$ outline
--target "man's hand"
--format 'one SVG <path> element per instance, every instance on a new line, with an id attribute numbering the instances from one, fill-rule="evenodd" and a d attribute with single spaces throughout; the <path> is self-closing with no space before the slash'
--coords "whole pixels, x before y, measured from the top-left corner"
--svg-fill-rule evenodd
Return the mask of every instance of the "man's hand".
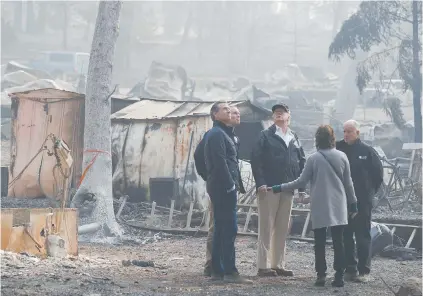
<path id="1" fill-rule="evenodd" d="M 227 190 L 227 193 L 229 193 L 235 190 L 236 188 L 234 184 L 233 187 L 231 189 Z"/>
<path id="2" fill-rule="evenodd" d="M 310 199 L 305 192 L 299 192 L 299 203 L 306 204 L 308 204 L 310 201 Z"/>
<path id="3" fill-rule="evenodd" d="M 353 203 L 349 205 L 349 210 L 348 208 L 349 214 L 350 219 L 354 219 L 357 215 L 358 212 L 357 203 Z"/>
<path id="4" fill-rule="evenodd" d="M 259 193 L 266 193 L 268 190 L 267 185 L 263 185 L 259 187 L 258 190 Z"/>
<path id="5" fill-rule="evenodd" d="M 272 191 L 274 193 L 279 193 L 283 190 L 281 190 L 281 185 L 275 185 L 271 187 L 269 187 L 268 186 L 267 191 Z"/>

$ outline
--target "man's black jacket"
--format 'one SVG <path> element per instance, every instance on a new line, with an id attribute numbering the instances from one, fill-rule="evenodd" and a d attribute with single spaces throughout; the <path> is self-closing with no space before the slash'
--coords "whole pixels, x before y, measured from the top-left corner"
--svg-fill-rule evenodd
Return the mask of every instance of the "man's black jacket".
<path id="1" fill-rule="evenodd" d="M 342 140 L 336 143 L 336 148 L 346 154 L 350 163 L 351 177 L 354 184 L 354 188 L 359 207 L 362 205 L 371 206 L 373 197 L 383 182 L 383 167 L 376 151 L 370 146 L 364 143 L 359 138 L 355 143 L 349 146 L 344 140 Z"/>
<path id="2" fill-rule="evenodd" d="M 201 177 L 204 181 L 207 181 L 207 170 L 205 162 L 205 145 L 207 136 L 209 132 L 208 130 L 204 135 L 202 139 L 199 143 L 194 153 L 194 159 L 197 172 Z M 234 142 L 236 146 L 237 152 L 237 159 L 238 157 L 238 153 L 240 145 L 240 142 L 238 137 L 233 133 L 233 128 L 232 131 L 231 135 L 229 135 Z M 245 191 L 241 177 L 241 175 L 239 175 L 239 189 L 240 193 L 245 193 Z"/>
<path id="3" fill-rule="evenodd" d="M 225 193 L 231 190 L 235 185 L 235 189 L 239 190 L 240 171 L 239 170 L 237 155 L 237 150 L 233 138 L 233 128 L 229 127 L 218 121 L 215 121 L 212 129 L 208 131 L 207 137 L 205 137 L 205 143 L 204 152 L 207 174 L 206 179 L 208 192 Z"/>
<path id="4" fill-rule="evenodd" d="M 287 146 L 282 138 L 275 134 L 277 126 L 273 125 L 271 127 L 261 132 L 259 139 L 253 150 L 251 161 L 252 170 L 256 185 L 257 188 L 264 185 L 273 186 L 292 181 L 298 178 L 303 170 L 306 158 L 302 147 L 295 133 L 291 131 L 294 137 Z M 298 189 L 302 192 L 305 189 Z"/>

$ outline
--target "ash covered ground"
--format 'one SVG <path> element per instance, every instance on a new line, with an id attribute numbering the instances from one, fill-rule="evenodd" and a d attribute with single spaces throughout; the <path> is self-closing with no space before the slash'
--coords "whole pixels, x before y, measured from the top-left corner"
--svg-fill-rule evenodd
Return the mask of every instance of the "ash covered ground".
<path id="1" fill-rule="evenodd" d="M 130 238 L 114 245 L 80 244 L 80 252 L 77 258 L 58 259 L 52 258 L 40 259 L 23 254 L 18 254 L 1 251 L 1 295 L 210 295 L 288 295 L 292 296 L 317 295 L 361 295 L 374 296 L 392 295 L 392 293 L 379 277 L 384 279 L 388 285 L 397 291 L 400 284 L 409 277 L 421 277 L 422 260 L 410 261 L 400 261 L 376 257 L 373 262 L 373 280 L 368 284 L 347 283 L 344 288 L 331 288 L 330 284 L 323 288 L 314 288 L 314 257 L 312 244 L 302 242 L 288 241 L 287 266 L 295 272 L 294 278 L 270 278 L 260 279 L 255 277 L 256 238 L 248 237 L 238 237 L 236 245 L 237 251 L 237 264 L 241 273 L 254 280 L 254 285 L 242 285 L 215 283 L 202 275 L 206 241 L 204 237 L 193 237 L 179 236 L 160 233 L 155 235 L 151 233 L 131 230 Z M 122 260 L 133 260 L 154 261 L 154 267 L 123 266 Z M 332 266 L 332 249 L 328 246 L 328 266 Z"/>

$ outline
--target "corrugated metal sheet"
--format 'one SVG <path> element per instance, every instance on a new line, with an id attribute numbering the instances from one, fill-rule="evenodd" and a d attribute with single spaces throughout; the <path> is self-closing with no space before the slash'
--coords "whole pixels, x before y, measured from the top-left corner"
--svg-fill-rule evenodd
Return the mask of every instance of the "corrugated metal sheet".
<path id="1" fill-rule="evenodd" d="M 113 190 L 117 196 L 125 192 L 131 195 L 137 195 L 137 197 L 142 199 L 144 194 L 147 194 L 150 177 L 174 177 L 174 154 L 170 151 L 174 151 L 176 134 L 176 123 L 172 121 L 164 121 L 159 123 L 153 123 L 139 122 L 135 124 L 129 124 L 117 123 L 112 126 L 112 150 L 117 159 L 116 168 L 113 174 Z"/>
<path id="2" fill-rule="evenodd" d="M 124 123 L 120 122 L 112 124 L 112 150 L 116 158 L 116 168 L 113 175 L 113 187 L 116 197 L 125 194 L 138 198 L 147 195 L 150 178 L 167 177 L 179 179 L 179 189 L 182 190 L 185 178 L 185 188 L 183 196 L 189 195 L 195 201 L 205 206 L 207 205 L 205 182 L 197 175 L 194 164 L 193 154 L 196 147 L 206 131 L 211 128 L 212 122 L 209 116 L 202 116 L 193 118 L 165 119 L 153 123 L 147 122 Z M 193 138 L 191 152 L 189 153 L 192 134 Z M 188 163 L 188 172 L 185 171 Z"/>
<path id="3" fill-rule="evenodd" d="M 49 100 L 54 99 L 58 100 L 65 99 L 80 99 L 84 98 L 84 95 L 69 91 L 51 88 L 45 88 L 43 89 L 32 90 L 21 92 L 15 93 L 11 93 L 10 96 L 17 96 L 21 99 L 31 99 L 41 101 Z"/>
<path id="4" fill-rule="evenodd" d="M 53 171 L 56 161 L 53 156 L 48 156 L 45 151 L 36 157 L 31 165 L 24 170 L 32 158 L 36 155 L 47 136 L 51 133 L 65 141 L 71 150 L 71 154 L 74 160 L 71 180 L 74 185 L 81 175 L 84 126 L 84 96 L 79 94 L 55 89 L 43 89 L 12 94 L 12 111 L 11 160 L 9 172 L 9 183 L 24 169 L 23 173 L 9 189 L 8 195 L 12 197 L 21 197 L 34 198 L 43 196 L 58 197 L 59 190 L 56 186 L 62 184 L 61 175 L 57 170 Z"/>
<path id="5" fill-rule="evenodd" d="M 111 116 L 112 120 L 146 120 L 157 119 L 174 118 L 198 115 L 208 115 L 212 106 L 215 102 L 205 101 L 168 101 L 149 99 L 142 99 L 141 101 L 133 104 L 115 113 Z M 251 104 L 247 101 L 234 101 L 229 104 L 231 105 L 244 103 Z"/>
<path id="6" fill-rule="evenodd" d="M 139 98 L 127 97 L 126 97 L 122 95 L 117 95 L 119 96 L 112 96 L 111 101 L 111 114 L 112 114 L 121 110 L 134 103 L 139 101 L 140 100 Z"/>

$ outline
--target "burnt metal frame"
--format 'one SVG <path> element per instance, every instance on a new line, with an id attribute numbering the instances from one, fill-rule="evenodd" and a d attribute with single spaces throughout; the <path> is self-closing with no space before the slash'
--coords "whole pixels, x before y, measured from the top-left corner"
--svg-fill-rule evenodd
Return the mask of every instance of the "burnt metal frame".
<path id="1" fill-rule="evenodd" d="M 206 218 L 204 223 L 198 227 L 191 227 L 191 222 L 194 204 L 192 201 L 187 216 L 186 226 L 183 228 L 172 228 L 172 224 L 174 208 L 174 200 L 172 200 L 167 226 L 161 227 L 154 227 L 138 222 L 126 221 L 120 220 L 130 226 L 152 231 L 162 231 L 164 232 L 186 234 L 208 233 L 210 218 L 210 213 L 208 209 L 204 213 Z M 298 214 L 307 214 L 300 236 L 294 236 L 290 235 L 289 238 L 294 240 L 310 242 L 314 242 L 314 238 L 307 236 L 310 223 L 311 213 L 309 209 L 303 209 L 293 208 L 291 213 Z M 257 232 L 248 231 L 248 227 L 252 216 L 254 215 L 258 217 L 258 213 L 253 210 L 259 206 L 251 204 L 237 204 L 238 208 L 248 208 L 246 220 L 242 230 L 238 232 L 239 235 L 254 236 L 258 236 Z M 409 248 L 414 240 L 417 233 L 417 231 L 422 231 L 422 226 L 399 224 L 385 223 L 383 224 L 389 227 L 392 234 L 394 234 L 398 228 L 408 228 L 412 230 L 407 240 L 405 247 Z M 150 216 L 154 218 L 156 205 L 154 201 L 151 206 Z M 124 208 L 124 203 L 122 203 L 121 208 Z M 331 243 L 330 239 L 326 242 Z"/>
<path id="2" fill-rule="evenodd" d="M 409 201 L 413 192 L 415 185 L 411 178 L 403 178 L 400 172 L 400 168 L 398 164 L 400 160 L 408 160 L 410 159 L 400 158 L 388 159 L 385 157 L 380 158 L 382 162 L 387 163 L 383 167 L 391 170 L 390 177 L 387 185 L 383 186 L 383 192 L 380 194 L 376 194 L 377 199 L 377 203 L 375 204 L 374 209 L 378 207 L 382 201 L 386 201 L 390 210 L 392 211 L 394 210 L 392 206 L 391 201 L 402 197 L 403 201 L 399 204 L 402 210 Z M 397 190 L 397 184 L 399 185 L 401 193 L 401 197 L 391 197 L 390 195 L 394 186 Z M 406 186 L 407 190 L 409 189 L 408 194 L 403 186 L 404 180 L 410 182 L 410 185 Z"/>

